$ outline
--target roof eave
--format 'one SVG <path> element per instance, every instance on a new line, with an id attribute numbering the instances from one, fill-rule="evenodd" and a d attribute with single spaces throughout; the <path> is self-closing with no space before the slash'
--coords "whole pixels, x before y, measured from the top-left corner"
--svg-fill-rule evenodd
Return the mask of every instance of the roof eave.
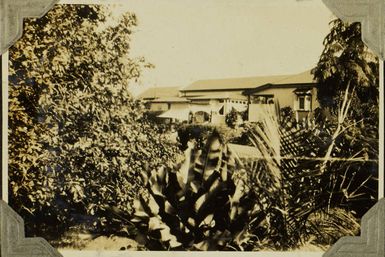
<path id="1" fill-rule="evenodd" d="M 313 87 L 313 88 L 317 86 L 317 83 L 315 82 L 310 82 L 306 83 L 297 83 L 279 84 L 273 84 L 269 83 L 258 87 L 256 88 L 249 89 L 242 92 L 243 95 L 249 95 L 262 91 L 266 89 L 275 88 L 288 88 L 300 86 L 309 86 Z"/>
<path id="2" fill-rule="evenodd" d="M 214 92 L 223 91 L 245 91 L 243 90 L 253 89 L 250 87 L 246 87 L 248 88 L 236 88 L 220 89 L 199 89 L 181 90 L 179 91 L 183 93 L 190 92 L 203 92 L 216 91 Z"/>

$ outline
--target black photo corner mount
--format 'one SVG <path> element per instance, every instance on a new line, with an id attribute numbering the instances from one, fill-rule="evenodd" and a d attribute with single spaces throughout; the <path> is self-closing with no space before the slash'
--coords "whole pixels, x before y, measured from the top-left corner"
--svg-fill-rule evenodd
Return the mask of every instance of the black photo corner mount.
<path id="1" fill-rule="evenodd" d="M 363 41 L 376 53 L 384 64 L 385 36 L 385 0 L 322 0 L 337 17 L 350 22 L 362 22 L 362 29 Z M 327 257 L 381 257 L 385 256 L 385 199 L 380 199 L 363 217 L 361 223 L 361 236 L 355 237 L 343 237 L 322 256 Z M 25 238 L 24 227 L 24 223 L 21 217 L 7 205 L 6 201 L 0 200 L 0 257 L 14 256 L 15 257 L 23 256 L 56 257 L 63 256 L 55 249 L 44 238 Z M 26 17 L 39 17 L 45 14 L 59 0 L 1 0 L 0 5 L 0 56 L 22 35 L 22 19 Z M 3 109 L 4 104 L 3 97 L 3 88 L 8 85 L 3 85 L 3 75 L 1 71 L 0 79 L 1 83 L 1 88 L 0 103 Z M 0 126 L 2 151 L 3 151 L 3 125 Z M 1 186 L 0 195 L 1 199 L 4 199 L 3 190 Z M 1 125 L 5 119 L 0 112 Z M 8 181 L 2 181 L 4 177 L 0 176 L 1 185 Z M 2 168 L 4 160 L 1 157 L 0 164 Z M 2 59 L 0 59 L 0 67 L 3 67 Z M 385 65 L 381 65 L 384 69 L 382 74 L 385 74 Z"/>

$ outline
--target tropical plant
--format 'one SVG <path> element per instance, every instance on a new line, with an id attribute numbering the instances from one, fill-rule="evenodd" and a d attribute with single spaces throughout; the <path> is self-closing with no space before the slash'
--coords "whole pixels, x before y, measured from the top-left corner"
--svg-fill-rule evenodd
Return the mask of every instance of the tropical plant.
<path id="1" fill-rule="evenodd" d="M 327 247 L 333 244 L 342 237 L 350 235 L 351 236 L 355 236 L 359 234 L 360 230 L 360 224 L 356 220 L 352 213 L 344 209 L 336 207 L 332 209 L 326 210 L 320 210 L 309 215 L 306 225 L 306 229 L 310 235 L 308 239 L 310 243 L 321 246 L 325 246 Z"/>
<path id="2" fill-rule="evenodd" d="M 346 23 L 338 19 L 331 21 L 331 30 L 324 40 L 324 49 L 317 65 L 313 70 L 315 79 L 318 83 L 318 99 L 324 112 L 329 119 L 336 119 L 338 110 L 344 99 L 341 93 L 348 88 L 353 89 L 351 96 L 351 102 L 352 108 L 349 108 L 348 119 L 357 124 L 350 129 L 352 148 L 356 151 L 363 149 L 362 155 L 371 155 L 371 158 L 375 158 L 372 153 L 376 152 L 378 139 L 379 105 L 379 61 L 375 54 L 365 45 L 361 38 L 361 23 Z"/>
<path id="3" fill-rule="evenodd" d="M 259 123 L 245 125 L 249 139 L 254 145 L 259 158 L 242 162 L 233 155 L 217 134 L 210 136 L 204 149 L 191 146 L 187 150 L 185 163 L 173 169 L 165 168 L 153 170 L 146 184 L 147 194 L 136 201 L 134 219 L 144 244 L 151 250 L 259 250 L 263 249 L 286 250 L 298 247 L 306 243 L 330 244 L 343 235 L 353 235 L 358 232 L 358 219 L 354 215 L 354 202 L 359 199 L 366 200 L 365 208 L 369 208 L 374 202 L 368 201 L 372 193 L 365 188 L 373 177 L 361 169 L 366 163 L 361 159 L 353 159 L 350 152 L 344 152 L 340 144 L 345 120 L 341 115 L 340 124 L 326 125 L 321 132 L 319 125 L 311 122 L 305 126 L 287 126 L 278 112 L 279 107 L 267 106 L 261 112 Z M 344 106 L 341 113 L 346 113 L 349 106 L 349 94 L 346 92 Z"/>
<path id="4" fill-rule="evenodd" d="M 361 181 L 366 177 L 371 176 L 376 177 L 378 172 L 378 157 L 379 103 L 379 61 L 375 54 L 365 45 L 361 38 L 361 23 L 346 23 L 338 19 L 331 22 L 331 30 L 324 40 L 324 49 L 317 65 L 313 70 L 315 79 L 318 83 L 318 98 L 324 115 L 319 115 L 318 123 L 322 126 L 331 127 L 336 126 L 333 139 L 337 136 L 334 142 L 332 158 L 338 157 L 342 159 L 351 158 L 356 160 L 354 166 L 359 170 L 357 176 L 362 178 L 354 181 Z M 340 93 L 349 89 L 350 107 L 344 114 L 340 110 L 345 101 L 346 95 Z M 360 213 L 358 206 L 369 206 L 362 200 L 356 202 L 356 211 Z M 369 185 L 366 191 L 377 190 L 375 183 Z M 373 191 L 366 196 L 373 197 Z M 344 122 L 340 121 L 344 115 Z"/>
<path id="5" fill-rule="evenodd" d="M 335 123 L 316 124 L 311 122 L 305 126 L 288 126 L 272 107 L 267 107 L 262 113 L 260 122 L 256 124 L 248 124 L 247 130 L 250 140 L 258 150 L 261 159 L 249 162 L 246 169 L 247 179 L 246 185 L 258 196 L 256 200 L 259 210 L 259 217 L 258 222 L 253 222 L 250 233 L 256 236 L 255 249 L 271 248 L 284 250 L 299 246 L 310 241 L 332 243 L 342 234 L 332 226 L 352 228 L 344 231 L 345 235 L 354 235 L 357 231 L 357 219 L 363 214 L 360 210 L 369 208 L 376 202 L 372 199 L 376 197 L 375 188 L 370 189 L 377 176 L 364 169 L 377 164 L 357 157 L 344 139 L 346 130 L 350 125 L 345 115 L 348 111 L 350 103 L 350 93 L 346 91 L 340 111 L 339 121 Z M 314 222 L 322 224 L 320 227 L 314 226 Z M 329 221 L 322 220 L 314 221 L 326 217 Z"/>
<path id="6" fill-rule="evenodd" d="M 222 143 L 218 134 L 214 132 L 209 138 L 205 147 L 200 150 L 191 146 L 186 152 L 186 162 L 177 169 L 161 168 L 152 172 L 148 179 L 147 188 L 149 194 L 145 197 L 140 197 L 136 202 L 136 207 L 133 221 L 137 223 L 138 229 L 145 239 L 143 243 L 151 250 L 176 250 L 180 249 L 189 250 L 243 250 L 249 239 L 247 232 L 247 226 L 254 215 L 254 202 L 255 196 L 252 191 L 245 191 L 243 181 L 240 176 L 242 170 L 240 164 L 234 157 L 227 147 Z"/>

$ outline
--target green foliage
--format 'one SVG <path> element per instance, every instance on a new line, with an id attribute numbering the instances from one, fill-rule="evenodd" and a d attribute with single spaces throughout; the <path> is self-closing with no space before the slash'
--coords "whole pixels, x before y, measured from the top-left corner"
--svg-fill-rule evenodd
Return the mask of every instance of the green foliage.
<path id="1" fill-rule="evenodd" d="M 296 124 L 295 115 L 293 109 L 290 107 L 285 107 L 280 109 L 280 119 L 281 124 L 288 127 L 295 126 Z"/>
<path id="2" fill-rule="evenodd" d="M 360 120 L 364 117 L 367 123 L 378 123 L 379 72 L 378 65 L 378 58 L 367 47 L 362 41 L 361 36 L 361 27 L 360 23 L 345 23 L 338 19 L 331 21 L 332 28 L 330 32 L 324 40 L 324 49 L 317 65 L 313 71 L 315 78 L 319 84 L 318 93 L 318 99 L 322 107 L 329 108 L 333 112 L 337 111 L 343 100 L 340 93 L 344 91 L 348 88 L 355 89 L 352 101 L 351 115 L 353 119 Z"/>
<path id="3" fill-rule="evenodd" d="M 203 148 L 206 144 L 206 142 L 209 137 L 215 130 L 218 134 L 222 141 L 227 143 L 236 139 L 241 135 L 243 129 L 233 129 L 223 125 L 203 124 L 180 124 L 177 128 L 178 136 L 181 150 L 187 149 L 189 141 L 194 141 L 198 148 Z"/>
<path id="4" fill-rule="evenodd" d="M 65 225 L 73 213 L 100 216 L 107 207 L 114 206 L 131 213 L 132 200 L 140 191 L 143 185 L 140 179 L 140 174 L 159 165 L 171 165 L 178 150 L 174 144 L 166 140 L 158 131 L 156 126 L 142 116 L 143 107 L 141 103 L 133 100 L 130 93 L 130 83 L 139 79 L 142 69 L 152 66 L 141 57 L 130 58 L 130 44 L 132 31 L 137 25 L 136 15 L 127 12 L 118 20 L 111 21 L 112 17 L 106 7 L 101 5 L 58 5 L 41 19 L 32 19 L 25 22 L 23 37 L 10 50 L 10 67 L 9 148 L 10 156 L 9 167 L 11 186 L 10 203 L 28 222 L 35 223 L 43 219 L 39 216 L 52 217 L 52 222 L 58 225 Z M 99 223 L 105 228 L 107 224 L 106 218 L 100 218 Z"/>
<path id="5" fill-rule="evenodd" d="M 203 149 L 189 148 L 186 153 L 188 160 L 178 169 L 161 168 L 152 172 L 147 182 L 148 197 L 140 197 L 137 201 L 134 221 L 144 238 L 143 242 L 149 250 L 230 250 L 234 249 L 243 250 L 249 238 L 247 234 L 247 226 L 253 217 L 254 197 L 251 191 L 246 191 L 243 182 L 236 173 L 240 171 L 239 164 L 226 146 L 222 144 L 218 135 L 214 132 L 207 141 L 207 145 Z"/>
<path id="6" fill-rule="evenodd" d="M 255 242 L 255 249 L 263 249 L 267 246 L 273 249 L 287 250 L 310 241 L 321 243 L 333 243 L 342 235 L 354 235 L 357 231 L 357 218 L 361 217 L 376 201 L 377 193 L 375 184 L 377 176 L 376 171 L 376 161 L 366 159 L 358 153 L 354 153 L 345 137 L 347 132 L 338 128 L 349 126 L 343 119 L 340 123 L 309 124 L 305 126 L 288 126 L 283 116 L 279 117 L 273 111 L 268 109 L 260 123 L 248 125 L 247 132 L 251 141 L 260 153 L 260 159 L 247 163 L 247 179 L 245 184 L 257 194 L 256 202 L 259 209 L 259 217 L 258 222 L 254 222 L 250 230 L 259 240 Z M 347 230 L 340 231 L 336 228 L 344 226 Z M 318 226 L 313 224 L 323 224 Z"/>
<path id="7" fill-rule="evenodd" d="M 306 226 L 308 231 L 311 231 L 313 235 L 311 237 L 310 241 L 315 244 L 320 245 L 331 245 L 335 242 L 342 237 L 347 236 L 357 236 L 360 232 L 360 224 L 356 220 L 352 213 L 343 209 L 339 208 L 335 208 L 326 211 L 322 210 L 309 215 Z"/>
<path id="8" fill-rule="evenodd" d="M 365 182 L 367 177 L 378 177 L 378 163 L 372 160 L 378 160 L 379 85 L 379 59 L 367 47 L 361 40 L 361 23 L 345 23 L 338 19 L 331 22 L 332 29 L 324 41 L 325 48 L 316 67 L 313 71 L 315 79 L 319 82 L 318 96 L 322 109 L 318 118 L 319 130 L 330 129 L 335 130 L 334 135 L 328 140 L 333 140 L 333 152 L 330 156 L 336 158 L 351 158 L 364 160 L 360 162 L 354 162 L 354 165 L 345 165 L 344 169 L 348 169 L 350 174 L 356 177 L 350 187 L 360 187 L 362 181 L 368 189 L 361 193 L 365 194 L 361 200 L 355 200 L 354 209 L 361 215 L 371 204 L 366 204 L 364 199 L 376 198 L 377 185 L 370 180 Z M 343 120 L 341 123 L 341 109 L 346 99 L 346 94 L 341 94 L 346 90 L 349 94 L 349 107 Z M 333 177 L 331 183 L 338 185 L 341 180 Z M 336 163 L 328 163 L 330 169 Z M 326 110 L 330 110 L 329 114 L 324 116 Z M 338 187 L 342 190 L 345 186 L 339 185 Z M 361 204 L 365 208 L 358 208 Z M 347 192 L 340 192 L 341 195 Z"/>
<path id="9" fill-rule="evenodd" d="M 226 114 L 225 121 L 227 125 L 231 128 L 235 128 L 239 123 L 242 118 L 241 116 L 242 116 L 240 112 L 239 112 L 233 107 L 230 112 Z"/>

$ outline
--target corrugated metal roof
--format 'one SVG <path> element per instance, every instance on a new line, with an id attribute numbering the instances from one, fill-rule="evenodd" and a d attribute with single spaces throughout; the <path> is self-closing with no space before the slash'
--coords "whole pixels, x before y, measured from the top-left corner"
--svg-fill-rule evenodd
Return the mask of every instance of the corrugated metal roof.
<path id="1" fill-rule="evenodd" d="M 292 84 L 313 83 L 313 77 L 310 72 L 310 70 L 298 74 L 288 75 L 260 76 L 256 77 L 237 78 L 219 79 L 200 80 L 193 83 L 186 87 L 181 89 L 180 91 L 198 91 L 221 90 L 241 90 L 254 88 L 268 84 Z"/>
<path id="2" fill-rule="evenodd" d="M 154 88 L 150 88 L 143 92 L 144 93 L 139 94 L 137 98 L 140 99 L 148 100 L 153 99 L 164 97 L 178 97 L 180 87 L 152 87 Z"/>
<path id="3" fill-rule="evenodd" d="M 157 98 L 153 100 L 150 101 L 153 103 L 167 103 L 171 102 L 178 103 L 191 102 L 187 99 L 182 97 L 176 97 L 170 96 L 172 97 L 163 97 Z"/>
<path id="4" fill-rule="evenodd" d="M 247 99 L 245 96 L 238 93 L 224 92 L 218 92 L 220 93 L 204 95 L 194 96 L 189 96 L 188 99 L 193 100 L 198 100 L 215 99 L 230 99 L 245 100 Z"/>
<path id="5" fill-rule="evenodd" d="M 284 79 L 270 83 L 273 84 L 306 84 L 315 83 L 315 81 L 313 75 L 311 74 L 311 70 L 304 72 L 294 75 L 292 75 Z"/>

